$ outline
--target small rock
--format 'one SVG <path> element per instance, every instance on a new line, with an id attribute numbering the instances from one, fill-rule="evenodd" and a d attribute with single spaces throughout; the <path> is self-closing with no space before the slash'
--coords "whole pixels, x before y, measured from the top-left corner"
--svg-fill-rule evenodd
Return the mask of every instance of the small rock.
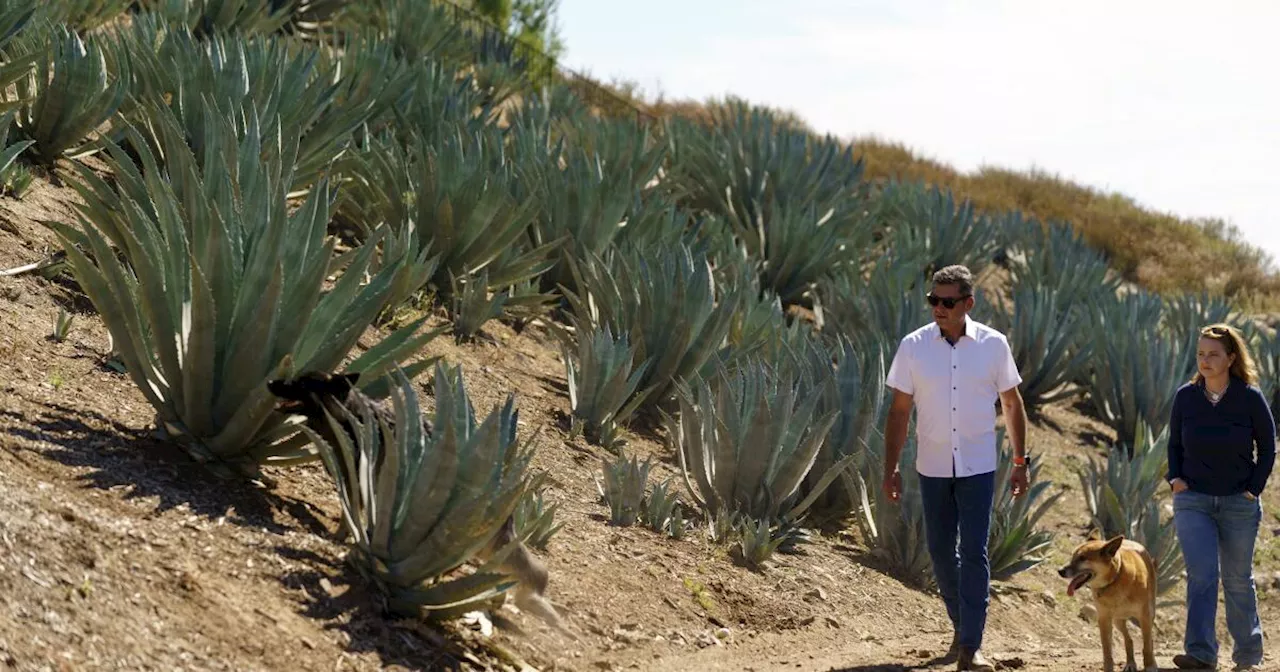
<path id="1" fill-rule="evenodd" d="M 1091 622 L 1095 621 L 1097 617 L 1096 607 L 1090 603 L 1082 606 L 1079 612 L 1079 617 L 1084 620 Z"/>
<path id="2" fill-rule="evenodd" d="M 810 615 L 802 619 L 799 623 L 801 627 L 805 627 L 813 624 L 816 620 L 816 616 Z"/>
<path id="3" fill-rule="evenodd" d="M 806 593 L 805 597 L 815 599 L 821 601 L 827 601 L 827 594 L 820 586 Z"/>
<path id="4" fill-rule="evenodd" d="M 715 635 L 717 639 L 724 640 L 728 640 L 732 635 L 731 631 L 727 628 L 721 628 L 715 631 Z"/>
<path id="5" fill-rule="evenodd" d="M 1056 607 L 1056 598 L 1052 592 L 1048 590 L 1046 590 L 1041 593 L 1041 598 L 1048 606 L 1052 607 Z"/>
<path id="6" fill-rule="evenodd" d="M 836 628 L 840 628 L 841 626 L 840 622 L 833 616 L 826 616 L 825 619 L 828 624 L 832 627 Z"/>

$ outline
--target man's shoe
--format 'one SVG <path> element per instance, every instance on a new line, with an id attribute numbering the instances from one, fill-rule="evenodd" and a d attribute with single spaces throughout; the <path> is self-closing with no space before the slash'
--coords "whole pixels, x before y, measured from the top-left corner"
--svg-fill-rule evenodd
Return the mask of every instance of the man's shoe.
<path id="1" fill-rule="evenodd" d="M 1188 654 L 1178 654 L 1173 657 L 1172 661 L 1176 667 L 1180 669 L 1197 670 L 1212 670 L 1216 669 L 1216 665 L 1206 662 Z"/>
<path id="2" fill-rule="evenodd" d="M 976 672 L 994 672 L 996 667 L 986 660 L 979 650 L 965 648 L 961 648 L 957 662 L 957 670 L 961 672 L 967 671 Z"/>
<path id="3" fill-rule="evenodd" d="M 1233 668 L 1234 672 L 1261 672 L 1262 668 L 1260 664 L 1245 664 L 1238 664 Z"/>

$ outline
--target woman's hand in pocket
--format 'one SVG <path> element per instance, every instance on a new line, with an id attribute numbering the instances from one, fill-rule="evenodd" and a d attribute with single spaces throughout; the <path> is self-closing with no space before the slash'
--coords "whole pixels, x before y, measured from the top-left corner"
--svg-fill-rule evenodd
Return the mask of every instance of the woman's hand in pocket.
<path id="1" fill-rule="evenodd" d="M 1190 488 L 1182 478 L 1176 478 L 1171 481 L 1171 488 L 1173 493 L 1176 494 L 1183 492 Z"/>

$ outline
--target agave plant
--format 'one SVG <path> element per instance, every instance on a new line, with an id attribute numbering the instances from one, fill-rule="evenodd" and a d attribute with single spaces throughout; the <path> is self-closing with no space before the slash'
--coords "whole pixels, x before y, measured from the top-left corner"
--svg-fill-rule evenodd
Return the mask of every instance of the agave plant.
<path id="1" fill-rule="evenodd" d="M 458 127 L 440 135 L 440 143 L 432 145 L 417 136 L 405 148 L 394 141 L 372 140 L 368 150 L 353 158 L 347 169 L 353 180 L 347 191 L 346 211 L 350 220 L 357 223 L 367 235 L 382 225 L 394 231 L 411 228 L 417 251 L 429 246 L 440 259 L 431 283 L 444 298 L 450 297 L 454 281 L 487 273 L 487 289 L 503 288 L 540 275 L 552 265 L 549 256 L 560 241 L 556 240 L 513 256 L 503 254 L 524 241 L 536 212 L 534 202 L 513 199 L 510 183 L 518 178 L 511 164 L 503 156 L 501 131 L 486 126 L 470 132 Z"/>
<path id="2" fill-rule="evenodd" d="M 650 457 L 641 463 L 635 455 L 628 457 L 620 452 L 613 460 L 603 459 L 602 466 L 603 481 L 597 480 L 597 489 L 602 499 L 610 508 L 610 525 L 627 526 L 636 524 L 642 517 L 645 511 L 644 500 L 648 482 L 648 476 L 654 466 Z"/>
<path id="3" fill-rule="evenodd" d="M 657 410 L 666 407 L 677 380 L 694 377 L 723 346 L 741 295 L 733 286 L 719 291 L 710 264 L 704 256 L 696 256 L 688 245 L 652 248 L 644 247 L 613 249 L 607 258 L 591 254 L 581 261 L 570 259 L 570 265 L 578 290 L 565 293 L 580 329 L 593 329 L 607 325 L 613 335 L 625 335 L 634 350 L 633 361 L 651 362 L 635 389 L 649 392 L 636 410 Z"/>
<path id="4" fill-rule="evenodd" d="M 885 454 L 883 433 L 876 427 L 865 445 L 863 454 L 854 471 L 859 499 L 856 522 L 870 555 L 884 566 L 893 569 L 904 582 L 919 587 L 927 587 L 933 583 L 932 565 L 927 545 L 922 497 L 915 468 L 901 469 L 902 490 L 898 501 L 889 500 L 881 486 L 884 472 Z M 914 465 L 916 453 L 916 441 L 913 430 L 909 433 L 900 455 L 900 464 Z"/>
<path id="5" fill-rule="evenodd" d="M 560 249 L 561 254 L 582 258 L 588 253 L 603 254 L 641 209 L 640 191 L 656 174 L 663 156 L 664 147 L 653 140 L 645 126 L 621 121 L 593 121 L 591 129 L 580 131 L 575 138 L 581 144 L 568 146 L 561 152 L 530 152 L 530 158 L 521 161 L 528 182 L 532 184 L 533 197 L 541 204 L 539 214 L 529 231 L 536 246 L 563 239 L 570 242 Z M 553 269 L 543 276 L 543 288 L 548 290 L 563 286 L 573 288 L 573 279 L 567 263 L 559 260 Z M 563 170 L 557 166 L 561 160 L 564 164 Z"/>
<path id="6" fill-rule="evenodd" d="M 564 526 L 564 521 L 556 522 L 555 518 L 560 506 L 558 502 L 547 506 L 542 490 L 529 490 L 521 500 L 513 515 L 513 523 L 517 537 L 526 541 L 530 547 L 545 551 L 551 538 Z"/>
<path id="7" fill-rule="evenodd" d="M 625 333 L 615 335 L 607 324 L 577 330 L 577 349 L 571 350 L 567 340 L 563 349 L 572 421 L 571 434 L 583 433 L 588 442 L 616 451 L 622 444 L 618 431 L 639 404 L 644 401 L 649 390 L 640 390 L 639 385 L 653 360 L 637 361 L 634 349 Z"/>
<path id="8" fill-rule="evenodd" d="M 865 279 L 860 274 L 842 273 L 822 283 L 819 290 L 826 317 L 839 333 L 887 339 L 894 343 L 927 322 L 930 318 L 925 296 L 927 291 L 915 264 L 898 260 L 894 255 L 883 259 L 875 265 Z"/>
<path id="9" fill-rule="evenodd" d="M 32 177 L 26 167 L 16 161 L 21 154 L 34 144 L 35 140 L 20 140 L 12 144 L 8 144 L 8 136 L 16 111 L 11 111 L 0 116 L 0 192 L 20 198 L 30 184 Z"/>
<path id="10" fill-rule="evenodd" d="M 1076 394 L 1079 388 L 1073 383 L 1082 377 L 1093 353 L 1094 341 L 1089 331 L 1092 326 L 1087 310 L 1062 300 L 1070 291 L 1051 286 L 1020 282 L 1015 285 L 1010 302 L 995 304 L 991 321 L 992 326 L 1006 334 L 1018 369 L 1024 379 L 1020 390 L 1027 407 L 1041 406 Z"/>
<path id="11" fill-rule="evenodd" d="M 1253 328 L 1253 345 L 1253 350 L 1259 376 L 1259 386 L 1272 408 L 1273 415 L 1280 413 L 1280 407 L 1277 403 L 1280 399 L 1280 331 L 1273 329 Z"/>
<path id="12" fill-rule="evenodd" d="M 1091 459 L 1085 467 L 1077 469 L 1092 525 L 1106 537 L 1122 534 L 1146 546 L 1158 563 L 1158 592 L 1162 594 L 1178 580 L 1182 567 L 1182 558 L 1177 546 L 1172 519 L 1161 522 L 1158 505 L 1164 490 L 1167 469 L 1168 431 L 1167 426 L 1158 433 L 1140 423 L 1133 446 L 1116 445 L 1109 448 L 1104 467 Z M 1126 448 L 1131 448 L 1132 456 L 1127 455 Z"/>
<path id="13" fill-rule="evenodd" d="M 742 244 L 750 259 L 758 262 L 761 279 L 787 303 L 797 302 L 824 276 L 870 242 L 877 228 L 865 215 L 866 184 L 862 181 L 863 163 L 853 157 L 852 148 L 831 137 L 820 138 L 780 121 L 770 110 L 735 102 L 711 110 L 714 124 L 704 125 L 684 120 L 673 121 L 668 133 L 671 144 L 671 173 L 663 180 L 669 191 L 691 208 L 709 211 L 721 216 Z"/>
<path id="14" fill-rule="evenodd" d="M 354 44 L 338 58 L 330 57 L 320 47 L 297 47 L 277 38 L 218 35 L 205 40 L 180 27 L 170 27 L 142 18 L 119 39 L 120 62 L 131 63 L 137 72 L 133 86 L 138 96 L 155 102 L 164 101 L 182 121 L 189 140 L 200 159 L 220 148 L 208 146 L 207 126 L 246 108 L 254 110 L 261 121 L 264 145 L 277 134 L 300 134 L 292 192 L 301 192 L 332 167 L 353 141 L 355 131 L 393 104 L 403 104 L 412 91 L 409 68 L 396 60 L 387 46 Z M 206 118 L 210 108 L 215 119 Z"/>
<path id="15" fill-rule="evenodd" d="M 332 446 L 307 426 L 302 429 L 315 445 L 336 485 L 345 526 L 351 533 L 351 551 L 347 561 L 384 592 L 391 610 L 403 615 L 445 620 L 500 599 L 514 583 L 498 566 L 520 538 L 497 550 L 471 574 L 453 574 L 490 544 L 535 484 L 528 474 L 532 451 L 517 440 L 518 413 L 511 396 L 478 424 L 459 369 L 437 365 L 434 376 L 435 410 L 431 430 L 425 430 L 415 388 L 403 373 L 395 370 L 392 393 L 396 425 L 391 429 L 366 406 L 358 416 L 342 408 L 343 418 L 325 414 L 338 443 Z M 338 423 L 350 423 L 350 435 Z"/>
<path id="16" fill-rule="evenodd" d="M 381 310 L 404 260 L 390 260 L 371 279 L 366 277 L 373 245 L 356 254 L 332 288 L 324 291 L 334 242 L 324 240 L 331 192 L 323 183 L 292 213 L 286 195 L 298 137 L 283 137 L 270 153 L 260 146 L 257 119 L 248 114 L 250 132 L 237 142 L 230 120 L 212 127 L 210 135 L 222 149 L 223 161 L 200 163 L 186 143 L 179 120 L 164 106 L 151 114 L 167 160 L 162 168 L 134 128 L 128 130 L 138 149 L 142 172 L 119 146 L 110 143 L 109 167 L 117 184 L 114 188 L 91 170 L 78 165 L 75 186 L 84 203 L 76 205 L 80 228 L 53 222 L 76 277 L 102 317 L 129 375 L 157 413 L 157 425 L 198 459 L 230 462 L 246 466 L 314 458 L 305 441 L 275 408 L 265 382 L 301 370 L 334 371 Z M 374 377 L 419 348 L 437 333 L 415 334 L 422 320 L 400 330 L 350 363 L 348 369 Z"/>
<path id="17" fill-rule="evenodd" d="M 139 0 L 144 9 L 157 12 L 168 21 L 184 26 L 198 36 L 204 38 L 232 32 L 246 33 L 274 33 L 284 28 L 292 18 L 289 6 L 272 0 Z"/>
<path id="18" fill-rule="evenodd" d="M 1130 445 L 1137 439 L 1140 424 L 1157 429 L 1167 423 L 1175 390 L 1192 374 L 1195 364 L 1186 337 L 1158 328 L 1164 305 L 1160 297 L 1143 293 L 1135 293 L 1121 298 L 1101 299 L 1093 306 L 1091 327 L 1094 334 L 1094 362 L 1089 388 L 1089 396 L 1100 418 L 1117 432 L 1120 443 Z"/>
<path id="19" fill-rule="evenodd" d="M 19 38 L 20 45 L 15 50 L 19 63 L 37 53 L 34 68 L 25 68 L 12 87 L 3 89 L 3 98 L 7 105 L 17 103 L 16 127 L 21 135 L 35 143 L 28 153 L 34 162 L 49 166 L 62 157 L 76 158 L 96 151 L 99 143 L 90 137 L 118 111 L 128 92 L 128 71 L 111 72 L 107 65 L 101 37 L 83 37 L 58 24 L 51 31 L 30 32 Z"/>
<path id="20" fill-rule="evenodd" d="M 31 47 L 34 41 L 29 39 L 29 34 L 32 30 L 33 23 L 38 27 L 43 27 L 43 17 L 38 16 L 39 7 L 34 3 L 18 0 L 10 2 L 0 2 L 0 90 L 8 91 L 10 86 L 27 77 L 38 60 L 46 55 L 41 50 Z M 10 111 L 26 101 L 20 98 L 16 99 L 4 95 L 0 100 L 0 112 Z"/>
<path id="21" fill-rule="evenodd" d="M 1198 293 L 1187 292 L 1174 296 L 1164 302 L 1164 318 L 1161 325 L 1176 337 L 1180 338 L 1185 342 L 1189 352 L 1194 352 L 1201 328 L 1215 323 L 1228 323 L 1245 330 L 1245 320 L 1238 313 L 1233 316 L 1234 308 L 1229 300 L 1220 296 L 1212 296 L 1203 291 Z"/>
<path id="22" fill-rule="evenodd" d="M 964 263 L 977 275 L 991 263 L 1001 243 L 998 227 L 992 226 L 985 217 L 977 213 L 973 204 L 967 200 L 958 202 L 952 192 L 935 187 L 927 187 L 922 184 L 890 182 L 879 196 L 882 210 L 886 211 L 890 233 L 887 239 L 894 253 L 904 260 L 913 260 L 921 266 L 916 270 L 927 278 L 944 266 L 954 263 Z"/>
<path id="23" fill-rule="evenodd" d="M 851 455 L 830 466 L 802 498 L 800 487 L 813 467 L 818 451 L 835 421 L 835 412 L 817 413 L 822 382 L 797 363 L 780 362 L 772 365 L 757 357 L 747 357 L 730 366 L 718 365 L 714 374 L 680 385 L 678 416 L 666 415 L 669 441 L 679 460 L 689 494 L 710 521 L 739 515 L 782 531 L 794 526 L 829 485 L 854 461 Z"/>
<path id="24" fill-rule="evenodd" d="M 992 579 L 1007 580 L 1019 573 L 1036 567 L 1046 559 L 1046 553 L 1053 541 L 1053 532 L 1036 527 L 1040 520 L 1057 502 L 1064 493 L 1060 490 L 1044 498 L 1053 483 L 1040 478 L 1043 463 L 1036 461 L 1031 466 L 1029 472 L 1030 487 L 1023 496 L 1014 497 L 1011 488 L 1006 486 L 1010 481 L 1013 464 L 1012 447 L 1007 443 L 1004 428 L 997 429 L 997 444 L 1000 448 L 1000 457 L 995 477 L 996 488 L 988 539 L 988 552 Z"/>
<path id="25" fill-rule="evenodd" d="M 882 426 L 887 408 L 885 386 L 887 344 L 865 337 L 849 337 L 839 336 L 832 350 L 821 344 L 810 347 L 809 355 L 816 369 L 829 371 L 817 409 L 819 413 L 836 413 L 836 419 L 830 432 L 820 446 L 812 469 L 801 486 L 801 492 L 807 493 L 822 484 L 820 476 L 847 458 L 853 457 L 855 464 L 864 458 L 864 448 L 876 429 Z M 833 520 L 840 520 L 857 509 L 860 495 L 857 488 L 856 469 L 849 469 L 830 485 L 814 504 L 814 513 Z"/>
<path id="26" fill-rule="evenodd" d="M 1120 285 L 1120 277 L 1112 272 L 1104 254 L 1084 240 L 1083 236 L 1068 223 L 1051 222 L 1043 225 L 1033 221 L 1026 229 L 1026 233 L 1013 247 L 1015 255 L 1010 264 L 1014 285 L 1057 289 L 1060 305 L 1067 306 L 1088 303 L 1093 296 L 1114 296 Z"/>

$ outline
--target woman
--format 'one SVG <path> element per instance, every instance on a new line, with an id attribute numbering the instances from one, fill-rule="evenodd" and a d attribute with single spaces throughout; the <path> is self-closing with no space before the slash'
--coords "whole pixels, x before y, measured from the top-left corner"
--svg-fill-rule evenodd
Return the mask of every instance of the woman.
<path id="1" fill-rule="evenodd" d="M 1260 498 L 1274 464 L 1276 428 L 1268 405 L 1257 383 L 1257 372 L 1240 331 L 1228 325 L 1217 324 L 1202 328 L 1198 342 L 1196 376 L 1177 390 L 1172 407 L 1169 429 L 1167 478 L 1172 488 L 1175 526 L 1187 571 L 1185 653 L 1174 657 L 1173 662 L 1182 669 L 1214 669 L 1219 652 L 1215 629 L 1218 581 L 1221 575 L 1227 627 L 1233 639 L 1234 670 L 1256 670 L 1263 660 L 1263 635 L 1258 613 L 1252 567 L 1255 541 L 1262 514 Z"/>

